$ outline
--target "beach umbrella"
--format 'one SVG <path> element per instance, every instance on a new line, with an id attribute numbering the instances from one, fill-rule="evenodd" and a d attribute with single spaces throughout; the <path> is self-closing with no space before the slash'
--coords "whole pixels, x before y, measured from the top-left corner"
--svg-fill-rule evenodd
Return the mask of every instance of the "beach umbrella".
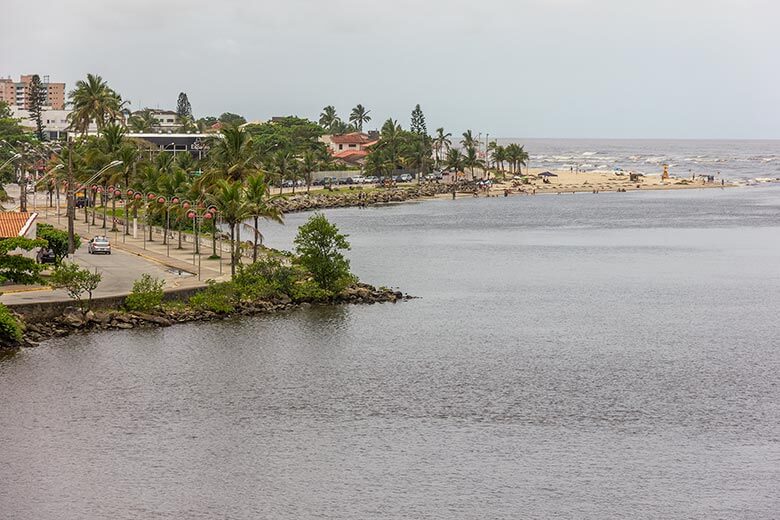
<path id="1" fill-rule="evenodd" d="M 546 171 L 539 174 L 538 173 L 538 177 L 558 177 L 556 176 L 558 175 L 548 171 Z"/>

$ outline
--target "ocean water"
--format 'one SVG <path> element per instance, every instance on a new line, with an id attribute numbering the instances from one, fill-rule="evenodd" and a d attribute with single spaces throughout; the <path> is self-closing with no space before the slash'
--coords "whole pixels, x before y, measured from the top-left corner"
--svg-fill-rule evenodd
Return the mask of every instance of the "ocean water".
<path id="1" fill-rule="evenodd" d="M 683 177 L 720 174 L 723 179 L 734 181 L 749 181 L 758 178 L 780 179 L 780 140 L 708 140 L 560 139 L 498 139 L 501 144 L 516 143 L 525 145 L 531 159 L 530 166 L 554 169 L 579 168 L 583 170 L 612 170 L 616 168 L 649 174 L 662 174 L 664 164 L 668 164 L 671 175 Z"/>
<path id="2" fill-rule="evenodd" d="M 365 209 L 339 209 L 327 213 L 350 237 L 352 266 L 364 281 L 397 286 L 420 298 L 396 304 L 312 308 L 279 315 L 139 331 L 119 331 L 60 339 L 0 360 L 0 518 L 18 520 L 189 518 L 489 519 L 648 519 L 777 518 L 780 506 L 780 270 L 780 188 L 763 186 L 718 190 L 586 194 L 422 202 Z M 289 248 L 303 213 L 264 231 L 270 245 Z"/>

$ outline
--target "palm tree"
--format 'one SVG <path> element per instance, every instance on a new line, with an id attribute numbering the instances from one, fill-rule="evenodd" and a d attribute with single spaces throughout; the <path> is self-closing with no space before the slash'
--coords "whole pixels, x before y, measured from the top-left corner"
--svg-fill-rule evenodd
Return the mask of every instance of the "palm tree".
<path id="1" fill-rule="evenodd" d="M 474 169 L 477 167 L 486 168 L 483 160 L 479 159 L 475 146 L 471 146 L 466 149 L 466 153 L 464 155 L 464 166 L 471 169 L 472 181 L 475 177 Z"/>
<path id="2" fill-rule="evenodd" d="M 335 107 L 331 105 L 327 105 L 323 110 L 319 118 L 319 124 L 327 130 L 331 131 L 335 123 L 341 121 L 337 114 Z"/>
<path id="3" fill-rule="evenodd" d="M 362 104 L 358 104 L 352 111 L 349 118 L 349 122 L 355 126 L 357 130 L 362 132 L 363 124 L 369 122 L 372 118 L 368 115 L 370 111 L 365 109 Z"/>
<path id="4" fill-rule="evenodd" d="M 244 129 L 228 125 L 222 128 L 221 137 L 217 137 L 212 140 L 209 155 L 211 167 L 202 181 L 209 185 L 220 179 L 226 179 L 232 181 L 241 181 L 257 172 L 259 168 L 258 159 L 251 134 Z"/>
<path id="5" fill-rule="evenodd" d="M 304 154 L 301 160 L 301 168 L 303 171 L 304 177 L 306 181 L 307 193 L 309 193 L 312 180 L 312 176 L 314 171 L 318 169 L 319 163 L 316 156 L 314 152 L 308 149 Z"/>
<path id="6" fill-rule="evenodd" d="M 279 223 L 283 223 L 283 214 L 280 209 L 271 203 L 274 199 L 270 194 L 270 187 L 262 173 L 257 173 L 247 179 L 246 188 L 246 199 L 248 206 L 248 211 L 254 221 L 254 239 L 253 262 L 257 262 L 258 242 L 262 235 L 259 230 L 259 219 L 261 218 L 274 221 Z"/>
<path id="7" fill-rule="evenodd" d="M 279 181 L 279 194 L 283 194 L 283 185 L 284 181 L 290 174 L 293 168 L 292 164 L 295 160 L 293 156 L 289 151 L 283 149 L 278 151 L 273 155 L 272 162 L 273 169 Z"/>
<path id="8" fill-rule="evenodd" d="M 453 172 L 455 176 L 455 180 L 457 180 L 457 174 L 465 169 L 465 164 L 464 157 L 459 150 L 454 148 L 450 148 L 447 153 L 445 160 L 445 164 L 447 169 Z"/>
<path id="9" fill-rule="evenodd" d="M 473 135 L 470 129 L 462 134 L 461 144 L 465 149 L 472 148 L 476 147 L 477 142 L 475 137 Z"/>
<path id="10" fill-rule="evenodd" d="M 431 152 L 430 139 L 426 136 L 419 136 L 415 135 L 405 147 L 403 160 L 406 167 L 417 172 L 418 183 L 421 178 L 423 173 L 429 170 L 431 163 Z"/>
<path id="11" fill-rule="evenodd" d="M 239 255 L 240 240 L 237 241 L 237 229 L 242 222 L 251 216 L 250 208 L 247 203 L 244 191 L 240 182 L 231 182 L 225 179 L 221 179 L 216 182 L 213 193 L 209 195 L 208 201 L 216 207 L 221 218 L 228 226 L 230 230 L 231 264 L 231 274 L 235 275 L 236 266 L 238 261 Z"/>
<path id="12" fill-rule="evenodd" d="M 450 139 L 452 134 L 448 132 L 446 133 L 444 132 L 444 128 L 437 128 L 435 137 L 433 143 L 434 149 L 436 154 L 435 159 L 438 168 L 444 156 L 444 151 L 450 149 L 451 143 Z"/>
<path id="13" fill-rule="evenodd" d="M 139 133 L 147 133 L 152 132 L 154 127 L 157 125 L 157 121 L 154 117 L 150 109 L 146 108 L 131 115 L 128 119 L 128 126 L 132 132 Z"/>
<path id="14" fill-rule="evenodd" d="M 364 165 L 364 172 L 367 174 L 379 177 L 384 177 L 390 169 L 392 169 L 390 161 L 388 161 L 386 155 L 382 149 L 373 149 L 367 156 Z"/>
<path id="15" fill-rule="evenodd" d="M 186 133 L 197 131 L 197 126 L 192 116 L 188 116 L 178 116 L 177 118 L 179 125 L 179 131 Z"/>
<path id="16" fill-rule="evenodd" d="M 67 116 L 72 128 L 85 136 L 91 122 L 95 122 L 99 134 L 106 123 L 113 122 L 122 118 L 122 111 L 124 104 L 119 95 L 98 75 L 88 74 L 86 80 L 77 81 L 75 89 L 69 93 L 69 102 L 74 110 Z"/>
<path id="17" fill-rule="evenodd" d="M 390 118 L 384 124 L 381 131 L 380 141 L 377 146 L 386 152 L 386 157 L 393 165 L 393 169 L 398 168 L 399 158 L 399 150 L 402 143 L 402 130 L 400 125 L 394 120 Z"/>
<path id="18" fill-rule="evenodd" d="M 507 160 L 507 156 L 506 147 L 496 144 L 492 151 L 492 158 L 496 166 L 497 172 L 503 173 L 503 163 Z"/>
<path id="19" fill-rule="evenodd" d="M 513 143 L 506 147 L 506 159 L 510 164 L 510 172 L 516 173 L 519 166 L 526 166 L 529 158 L 528 153 L 524 149 L 524 147 Z"/>

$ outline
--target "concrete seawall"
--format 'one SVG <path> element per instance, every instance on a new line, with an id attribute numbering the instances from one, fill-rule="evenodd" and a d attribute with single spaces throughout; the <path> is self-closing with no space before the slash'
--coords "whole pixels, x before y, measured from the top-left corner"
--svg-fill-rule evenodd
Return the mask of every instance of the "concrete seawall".
<path id="1" fill-rule="evenodd" d="M 69 307 L 76 307 L 78 303 L 74 300 L 65 300 L 34 303 L 12 304 L 7 304 L 8 308 L 21 316 L 27 321 L 39 322 L 62 316 L 65 309 Z M 93 298 L 91 310 L 108 310 L 121 308 L 124 304 L 127 294 L 116 295 Z M 185 300 L 204 289 L 204 285 L 194 287 L 178 288 L 165 291 L 164 296 L 164 301 Z"/>

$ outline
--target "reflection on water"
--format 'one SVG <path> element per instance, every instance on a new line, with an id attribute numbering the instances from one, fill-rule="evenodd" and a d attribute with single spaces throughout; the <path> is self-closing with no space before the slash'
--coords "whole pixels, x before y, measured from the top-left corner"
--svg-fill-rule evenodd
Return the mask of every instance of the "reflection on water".
<path id="1" fill-rule="evenodd" d="M 312 308 L 280 315 L 141 331 L 122 331 L 53 341 L 0 362 L 0 440 L 5 448 L 0 465 L 0 509 L 10 518 L 443 518 L 776 518 L 780 472 L 780 358 L 776 314 L 780 304 L 779 190 L 716 191 L 681 194 L 615 194 L 434 202 L 364 210 L 337 210 L 328 215 L 353 236 L 352 266 L 369 283 L 390 283 L 422 298 L 398 304 Z M 291 215 L 287 227 L 267 230 L 270 245 L 289 247 L 295 226 L 307 216 Z"/>

